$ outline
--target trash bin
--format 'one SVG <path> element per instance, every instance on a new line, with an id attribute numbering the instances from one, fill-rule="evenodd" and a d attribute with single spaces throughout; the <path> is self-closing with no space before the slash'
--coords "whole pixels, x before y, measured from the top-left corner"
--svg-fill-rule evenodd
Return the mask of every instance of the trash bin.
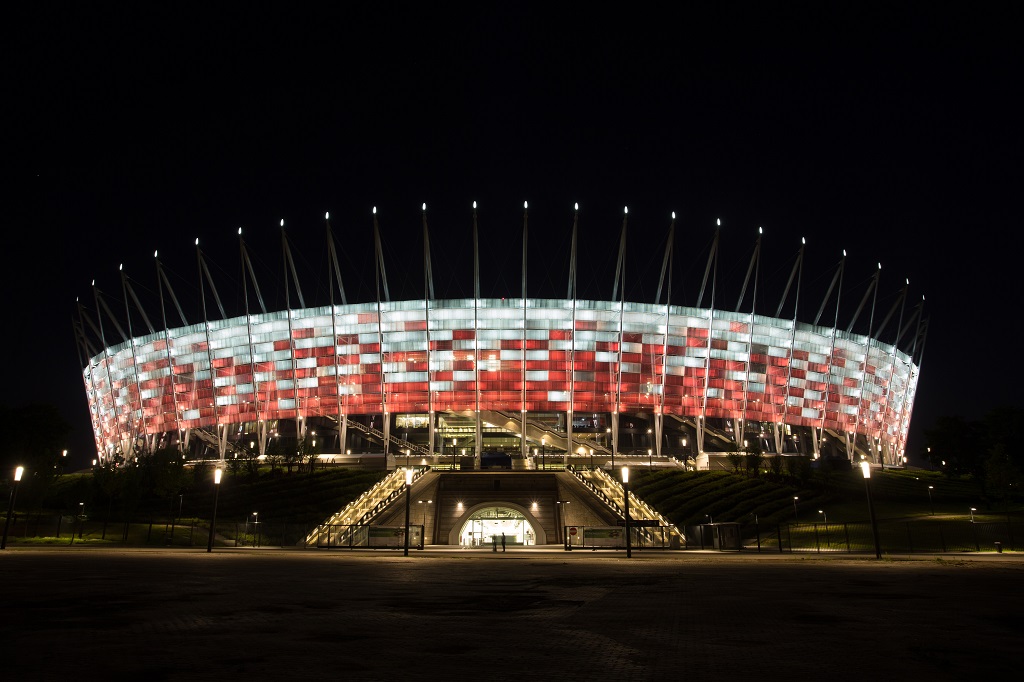
<path id="1" fill-rule="evenodd" d="M 1000 542 L 994 542 L 995 545 L 997 553 L 1002 553 L 1002 543 Z"/>

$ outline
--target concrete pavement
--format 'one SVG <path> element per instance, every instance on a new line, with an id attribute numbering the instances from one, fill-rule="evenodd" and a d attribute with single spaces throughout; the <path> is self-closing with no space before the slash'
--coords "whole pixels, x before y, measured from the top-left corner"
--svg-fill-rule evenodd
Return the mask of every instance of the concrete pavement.
<path id="1" fill-rule="evenodd" d="M 516 549 L 506 553 L 433 547 L 403 556 L 401 550 L 356 551 L 126 549 L 20 548 L 0 552 L 1 643 L 5 679 L 130 678 L 184 680 L 233 678 L 378 680 L 459 678 L 592 680 L 733 679 L 953 679 L 1018 670 L 1024 558 L 1013 554 L 922 556 L 881 560 L 844 556 L 662 552 L 565 552 L 559 547 Z"/>

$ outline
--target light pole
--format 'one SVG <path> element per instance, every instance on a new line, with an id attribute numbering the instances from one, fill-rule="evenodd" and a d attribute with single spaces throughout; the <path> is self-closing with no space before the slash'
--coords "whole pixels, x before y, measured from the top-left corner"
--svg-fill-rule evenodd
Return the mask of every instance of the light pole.
<path id="1" fill-rule="evenodd" d="M 562 516 L 563 528 L 568 526 L 567 510 L 565 506 L 572 502 L 568 500 L 557 500 L 555 504 L 561 506 L 562 512 Z M 565 542 L 566 551 L 571 551 L 571 538 L 566 531 Z"/>
<path id="2" fill-rule="evenodd" d="M 881 555 L 877 525 L 872 499 L 870 487 L 870 480 L 871 474 L 870 463 L 866 461 L 861 461 L 861 469 L 865 484 L 874 544 L 875 547 L 876 559 L 881 559 Z"/>
<path id="3" fill-rule="evenodd" d="M 798 496 L 794 496 L 793 498 L 794 518 L 795 522 L 798 522 L 797 506 L 797 502 L 799 498 Z"/>
<path id="4" fill-rule="evenodd" d="M 827 528 L 828 523 L 827 518 L 827 513 L 823 510 L 818 510 L 819 514 L 823 515 L 824 519 L 824 523 Z"/>
<path id="5" fill-rule="evenodd" d="M 546 438 L 542 437 L 541 444 L 542 444 L 541 449 L 541 457 L 542 469 L 545 469 L 546 442 Z"/>
<path id="6" fill-rule="evenodd" d="M 421 519 L 421 526 L 425 526 L 425 515 L 427 507 L 426 505 L 432 504 L 433 500 L 418 500 L 416 504 L 425 506 L 422 508 Z"/>
<path id="7" fill-rule="evenodd" d="M 590 455 L 590 468 L 592 471 L 594 467 L 593 463 L 593 459 L 594 449 L 590 447 L 589 451 Z"/>
<path id="8" fill-rule="evenodd" d="M 606 447 L 611 448 L 612 452 L 611 466 L 613 470 L 615 466 L 614 458 L 615 454 L 615 449 L 612 445 L 611 440 L 611 428 L 607 426 L 606 431 Z"/>
<path id="9" fill-rule="evenodd" d="M 253 547 L 257 547 L 258 523 L 258 512 L 253 512 L 254 521 L 253 522 Z"/>
<path id="10" fill-rule="evenodd" d="M 928 494 L 929 498 L 930 510 L 931 515 L 934 515 L 934 508 L 932 495 L 932 491 L 935 486 L 929 485 L 928 488 Z"/>
<path id="11" fill-rule="evenodd" d="M 631 558 L 631 543 L 629 523 L 629 492 L 628 488 L 629 470 L 627 466 L 623 466 L 621 471 L 624 494 L 624 520 L 626 547 L 626 554 L 627 558 Z"/>
<path id="12" fill-rule="evenodd" d="M 971 520 L 972 525 L 975 521 L 974 517 L 974 513 L 977 509 L 973 507 L 970 508 Z"/>
<path id="13" fill-rule="evenodd" d="M 652 456 L 652 449 L 650 448 L 648 449 L 649 461 L 649 469 L 653 467 Z"/>
<path id="14" fill-rule="evenodd" d="M 452 442 L 452 456 L 453 460 L 452 465 L 453 472 L 456 468 L 456 457 L 457 453 L 456 449 L 457 443 L 457 439 L 453 437 Z"/>
<path id="15" fill-rule="evenodd" d="M 410 494 L 413 474 L 413 470 L 407 467 L 405 471 L 405 520 L 404 551 L 404 556 L 408 556 L 409 548 L 410 505 Z"/>
<path id="16" fill-rule="evenodd" d="M 14 484 L 11 491 L 2 539 L 0 543 L 0 549 L 5 549 L 10 520 L 13 512 L 17 489 L 24 472 L 24 467 L 19 466 L 15 468 L 14 477 Z"/>
<path id="17" fill-rule="evenodd" d="M 215 495 L 212 518 L 210 526 L 207 553 L 212 552 L 213 543 L 215 528 L 220 485 L 222 477 L 223 469 L 217 468 L 214 472 Z"/>

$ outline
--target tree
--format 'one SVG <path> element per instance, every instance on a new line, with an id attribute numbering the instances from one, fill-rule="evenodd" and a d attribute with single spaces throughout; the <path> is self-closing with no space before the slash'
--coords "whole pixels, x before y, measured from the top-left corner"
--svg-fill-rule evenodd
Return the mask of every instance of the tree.
<path id="1" fill-rule="evenodd" d="M 759 439 L 755 439 L 751 442 L 747 442 L 743 449 L 743 460 L 746 472 L 748 476 L 758 477 L 760 472 L 760 467 L 764 459 Z"/>
<path id="2" fill-rule="evenodd" d="M 1008 450 L 1002 443 L 998 443 L 992 449 L 984 464 L 986 483 L 986 489 L 997 504 L 1009 502 L 1016 492 L 1020 491 L 1024 476 L 1021 470 L 1011 458 Z"/>
<path id="3" fill-rule="evenodd" d="M 1015 486 L 1019 491 L 1018 472 L 1024 472 L 1024 453 L 1018 445 L 1019 435 L 1024 427 L 1024 408 L 1012 406 L 1001 406 L 993 409 L 979 420 L 969 420 L 960 416 L 940 416 L 933 428 L 925 431 L 928 460 L 950 477 L 970 476 L 977 482 L 984 497 L 990 494 L 1003 501 Z"/>
<path id="4" fill-rule="evenodd" d="M 25 466 L 25 474 L 19 495 L 26 502 L 39 499 L 44 496 L 52 483 L 63 471 L 63 454 L 71 428 L 54 405 L 46 404 L 33 404 L 14 407 L 0 407 L 0 417 L 9 428 L 5 434 L 4 446 L 0 451 L 0 471 L 9 476 L 16 466 Z"/>
<path id="5" fill-rule="evenodd" d="M 740 452 L 731 452 L 727 454 L 727 458 L 730 464 L 733 468 L 733 472 L 738 474 L 740 469 L 744 462 L 744 455 Z"/>

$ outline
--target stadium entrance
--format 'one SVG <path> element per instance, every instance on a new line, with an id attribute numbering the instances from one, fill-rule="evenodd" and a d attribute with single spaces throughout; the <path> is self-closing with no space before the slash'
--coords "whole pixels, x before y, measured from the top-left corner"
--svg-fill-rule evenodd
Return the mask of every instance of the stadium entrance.
<path id="1" fill-rule="evenodd" d="M 500 547 L 502 534 L 504 533 L 506 546 L 524 546 L 536 544 L 536 533 L 522 512 L 506 507 L 486 507 L 475 512 L 466 520 L 460 532 L 460 544 L 464 547 L 492 547 L 495 543 Z"/>

